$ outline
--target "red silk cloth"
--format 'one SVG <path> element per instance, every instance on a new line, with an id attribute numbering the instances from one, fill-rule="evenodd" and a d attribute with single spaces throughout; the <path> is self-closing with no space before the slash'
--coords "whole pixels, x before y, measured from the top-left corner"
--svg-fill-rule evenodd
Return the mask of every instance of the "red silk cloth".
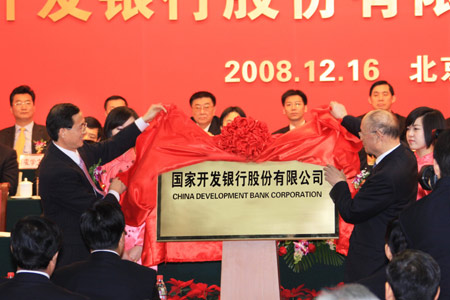
<path id="1" fill-rule="evenodd" d="M 209 136 L 187 116 L 173 105 L 166 105 L 167 114 L 161 113 L 153 120 L 148 128 L 141 134 L 136 143 L 136 162 L 127 172 L 119 174 L 121 179 L 129 188 L 122 196 L 121 203 L 127 225 L 138 226 L 146 221 L 146 227 L 142 260 L 143 265 L 151 266 L 164 262 L 192 262 L 221 260 L 222 250 L 222 242 L 156 242 L 157 182 L 158 174 L 205 161 L 245 161 L 245 159 L 217 148 L 218 137 Z M 330 115 L 328 107 L 312 110 L 313 119 L 301 127 L 282 135 L 278 135 L 256 160 L 257 162 L 272 161 L 285 161 L 294 160 L 321 165 L 331 164 L 344 171 L 348 178 L 353 178 L 359 171 L 359 160 L 357 154 L 361 147 L 361 141 L 346 131 L 339 122 Z M 340 237 L 337 247 L 338 251 L 345 254 L 348 248 L 348 240 L 353 226 L 340 220 Z"/>

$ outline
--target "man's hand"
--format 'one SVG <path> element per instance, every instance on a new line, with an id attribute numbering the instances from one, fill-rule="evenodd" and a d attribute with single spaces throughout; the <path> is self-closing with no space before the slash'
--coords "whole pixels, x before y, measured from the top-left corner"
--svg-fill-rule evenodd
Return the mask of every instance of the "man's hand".
<path id="1" fill-rule="evenodd" d="M 346 181 L 347 178 L 346 177 L 344 173 L 333 166 L 329 165 L 325 166 L 327 167 L 324 167 L 325 174 L 325 178 L 328 183 L 333 186 L 337 183 L 342 181 Z"/>
<path id="2" fill-rule="evenodd" d="M 153 119 L 159 112 L 163 111 L 167 113 L 167 111 L 162 104 L 158 103 L 160 104 L 153 104 L 148 110 L 145 115 L 142 116 L 142 119 L 147 123 L 153 120 Z"/>
<path id="3" fill-rule="evenodd" d="M 347 112 L 345 106 L 342 104 L 335 101 L 331 101 L 330 104 L 331 111 L 330 112 L 333 117 L 337 119 L 341 119 L 347 116 Z"/>
<path id="4" fill-rule="evenodd" d="M 110 190 L 116 191 L 117 193 L 122 194 L 126 189 L 127 188 L 123 182 L 118 178 L 113 178 L 115 179 L 112 179 L 109 189 Z"/>

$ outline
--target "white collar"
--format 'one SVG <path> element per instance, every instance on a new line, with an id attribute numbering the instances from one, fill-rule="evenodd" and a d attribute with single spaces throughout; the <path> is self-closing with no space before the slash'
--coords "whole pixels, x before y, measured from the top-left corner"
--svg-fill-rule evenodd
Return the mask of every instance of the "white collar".
<path id="1" fill-rule="evenodd" d="M 102 252 L 108 252 L 113 253 L 119 256 L 120 256 L 116 251 L 107 249 L 99 249 L 91 251 L 91 253 Z"/>
<path id="2" fill-rule="evenodd" d="M 50 278 L 50 276 L 46 273 L 41 271 L 31 270 L 19 270 L 15 273 L 17 274 L 22 273 L 30 273 L 46 276 L 49 280 Z"/>
<path id="3" fill-rule="evenodd" d="M 400 142 L 398 145 L 385 152 L 379 156 L 377 158 L 375 162 L 377 164 L 379 164 L 382 160 L 384 158 L 389 154 L 394 151 L 394 150 L 400 146 Z"/>
<path id="4" fill-rule="evenodd" d="M 73 151 L 63 148 L 55 143 L 56 142 L 53 142 L 55 146 L 70 158 L 79 166 L 81 162 L 81 158 L 77 150 L 75 151 Z"/>
<path id="5" fill-rule="evenodd" d="M 19 129 L 22 128 L 22 127 L 26 129 L 24 130 L 27 131 L 32 132 L 32 129 L 34 125 L 34 122 L 33 121 L 31 122 L 25 126 L 20 126 L 17 124 L 15 124 L 15 130 L 16 132 L 21 130 Z"/>

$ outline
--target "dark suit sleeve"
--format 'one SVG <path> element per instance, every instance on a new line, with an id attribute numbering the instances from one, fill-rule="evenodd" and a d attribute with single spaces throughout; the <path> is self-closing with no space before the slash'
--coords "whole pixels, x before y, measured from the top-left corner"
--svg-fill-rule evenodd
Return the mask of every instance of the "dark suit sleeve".
<path id="1" fill-rule="evenodd" d="M 359 134 L 360 130 L 361 120 L 360 118 L 348 115 L 344 117 L 341 123 L 341 125 L 345 128 L 352 134 L 359 138 Z"/>
<path id="2" fill-rule="evenodd" d="M 5 159 L 3 162 L 3 166 L 1 168 L 2 171 L 0 175 L 1 176 L 0 181 L 1 182 L 8 182 L 10 183 L 10 187 L 9 191 L 10 195 L 15 195 L 17 190 L 18 178 L 18 169 L 17 156 L 15 150 L 6 149 L 7 151 Z"/>
<path id="3" fill-rule="evenodd" d="M 357 224 L 365 221 L 375 216 L 388 207 L 395 200 L 394 188 L 389 180 L 381 176 L 373 176 L 360 189 L 353 199 L 352 198 L 347 182 L 340 182 L 335 185 L 331 191 L 330 195 L 335 203 L 342 218 L 347 222 L 353 224 Z"/>
<path id="4" fill-rule="evenodd" d="M 88 169 L 94 164 L 97 164 L 101 158 L 101 165 L 105 164 L 113 160 L 131 148 L 135 146 L 136 140 L 141 132 L 135 123 L 133 123 L 122 130 L 117 134 L 111 138 L 101 142 L 97 143 L 89 143 L 85 142 L 83 147 L 78 149 L 82 157 L 85 162 Z"/>

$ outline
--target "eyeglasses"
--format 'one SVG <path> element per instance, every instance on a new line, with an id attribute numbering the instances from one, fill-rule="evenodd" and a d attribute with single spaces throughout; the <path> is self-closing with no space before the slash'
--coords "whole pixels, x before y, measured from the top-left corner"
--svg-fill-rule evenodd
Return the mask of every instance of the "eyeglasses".
<path id="1" fill-rule="evenodd" d="M 196 105 L 191 108 L 195 111 L 208 110 L 212 108 L 211 105 L 207 104 L 209 105 L 205 105 L 201 106 L 202 105 Z"/>
<path id="2" fill-rule="evenodd" d="M 85 129 L 87 126 L 87 122 L 84 122 L 80 124 L 77 129 L 81 130 L 81 131 Z M 68 128 L 69 130 L 74 128 L 72 124 L 72 127 Z"/>
<path id="3" fill-rule="evenodd" d="M 24 105 L 28 106 L 32 105 L 32 101 L 28 100 L 26 101 L 18 101 L 14 103 L 14 106 L 20 106 Z"/>

